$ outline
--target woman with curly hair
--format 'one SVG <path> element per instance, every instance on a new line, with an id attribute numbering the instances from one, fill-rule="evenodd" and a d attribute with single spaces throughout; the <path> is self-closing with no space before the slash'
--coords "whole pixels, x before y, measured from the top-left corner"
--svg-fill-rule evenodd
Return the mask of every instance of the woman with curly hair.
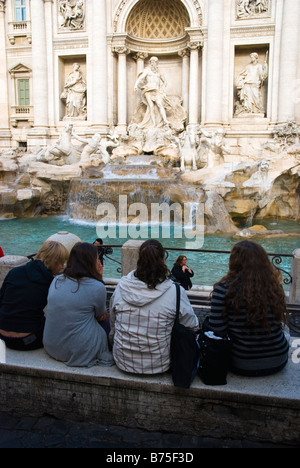
<path id="1" fill-rule="evenodd" d="M 155 374 L 167 371 L 170 367 L 170 345 L 172 328 L 175 320 L 176 310 L 176 287 L 173 281 L 169 279 L 170 273 L 165 263 L 165 252 L 161 243 L 156 240 L 147 240 L 141 245 L 136 270 L 121 278 L 111 300 L 110 310 L 111 340 L 113 347 L 113 353 L 116 364 L 122 371 L 141 374 Z M 198 320 L 190 304 L 185 290 L 181 287 L 181 296 L 179 321 L 187 327 L 196 330 L 200 327 Z"/>
<path id="2" fill-rule="evenodd" d="M 211 304 L 211 312 L 209 318 L 209 325 L 214 334 L 220 336 L 229 335 L 232 342 L 231 370 L 237 373 L 250 376 L 269 375 L 281 370 L 287 362 L 289 345 L 283 331 L 283 324 L 287 324 L 287 312 L 284 293 L 278 272 L 270 261 L 266 252 L 260 245 L 254 242 L 245 240 L 240 242 L 233 246 L 229 261 L 229 271 L 214 287 Z"/>

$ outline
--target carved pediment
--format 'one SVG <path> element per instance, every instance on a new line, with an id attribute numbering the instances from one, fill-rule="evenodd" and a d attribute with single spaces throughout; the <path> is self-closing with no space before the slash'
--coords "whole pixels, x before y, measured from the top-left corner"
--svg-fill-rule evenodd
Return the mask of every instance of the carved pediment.
<path id="1" fill-rule="evenodd" d="M 19 64 L 10 69 L 9 72 L 11 74 L 19 74 L 17 73 L 24 74 L 31 74 L 32 72 L 32 70 L 28 67 L 24 65 L 21 63 L 19 63 Z"/>

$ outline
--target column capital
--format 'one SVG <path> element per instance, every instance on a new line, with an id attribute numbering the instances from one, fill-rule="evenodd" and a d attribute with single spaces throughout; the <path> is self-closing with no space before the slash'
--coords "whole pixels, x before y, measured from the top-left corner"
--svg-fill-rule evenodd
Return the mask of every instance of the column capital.
<path id="1" fill-rule="evenodd" d="M 138 59 L 142 60 L 146 60 L 148 58 L 149 54 L 146 52 L 137 52 L 134 57 L 137 61 Z"/>
<path id="2" fill-rule="evenodd" d="M 131 51 L 126 47 L 124 46 L 114 46 L 113 49 L 113 53 L 117 54 L 118 55 L 126 55 L 130 54 Z"/>
<path id="3" fill-rule="evenodd" d="M 201 48 L 203 44 L 202 41 L 190 41 L 187 45 L 188 49 L 192 50 L 196 50 Z"/>
<path id="4" fill-rule="evenodd" d="M 6 0 L 0 0 L 0 12 L 5 12 L 6 4 Z"/>
<path id="5" fill-rule="evenodd" d="M 184 49 L 183 49 L 179 51 L 178 50 L 178 55 L 183 58 L 184 57 L 188 57 L 190 55 L 190 51 L 188 47 Z"/>

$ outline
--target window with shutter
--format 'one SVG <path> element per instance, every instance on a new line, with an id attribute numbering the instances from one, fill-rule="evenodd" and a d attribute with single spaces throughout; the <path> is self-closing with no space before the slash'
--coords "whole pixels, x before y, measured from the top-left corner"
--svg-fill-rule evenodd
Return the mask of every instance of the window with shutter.
<path id="1" fill-rule="evenodd" d="M 21 106 L 29 106 L 30 104 L 29 82 L 29 80 L 27 79 L 19 79 L 18 82 L 18 105 Z"/>

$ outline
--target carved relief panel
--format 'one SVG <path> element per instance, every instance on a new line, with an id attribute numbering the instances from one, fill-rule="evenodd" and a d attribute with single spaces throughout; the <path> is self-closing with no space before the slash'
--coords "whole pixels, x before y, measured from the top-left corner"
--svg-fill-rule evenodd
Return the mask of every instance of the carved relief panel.
<path id="1" fill-rule="evenodd" d="M 60 32 L 69 31 L 84 31 L 86 27 L 86 0 L 58 0 L 58 26 Z"/>
<path id="2" fill-rule="evenodd" d="M 260 17 L 270 16 L 271 12 L 271 0 L 236 0 L 236 19 L 250 19 L 254 18 L 256 19 Z"/>

